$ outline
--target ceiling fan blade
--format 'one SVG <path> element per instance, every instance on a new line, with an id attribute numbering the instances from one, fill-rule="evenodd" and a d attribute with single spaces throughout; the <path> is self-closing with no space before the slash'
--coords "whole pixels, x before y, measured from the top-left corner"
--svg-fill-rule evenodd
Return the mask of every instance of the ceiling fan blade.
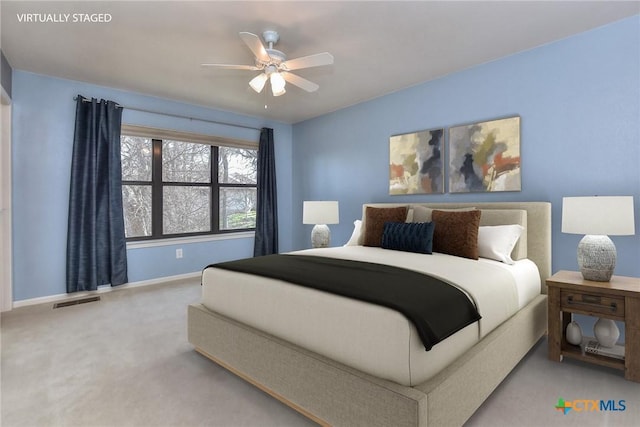
<path id="1" fill-rule="evenodd" d="M 261 68 L 256 66 L 250 65 L 244 65 L 222 64 L 204 63 L 200 66 L 207 67 L 213 67 L 226 69 L 245 70 L 249 70 L 254 71 L 261 70 Z"/>
<path id="2" fill-rule="evenodd" d="M 246 32 L 240 32 L 240 37 L 255 55 L 257 59 L 263 62 L 269 62 L 271 59 L 266 50 L 263 44 L 258 36 L 252 33 Z"/>
<path id="3" fill-rule="evenodd" d="M 333 64 L 334 60 L 333 56 L 327 52 L 316 54 L 303 57 L 296 58 L 283 62 L 281 65 L 282 68 L 288 70 L 293 70 L 312 67 L 327 65 Z"/>
<path id="4" fill-rule="evenodd" d="M 280 73 L 285 80 L 290 83 L 303 89 L 308 92 L 313 92 L 318 91 L 319 85 L 301 77 L 295 74 L 290 73 L 285 71 L 281 72 Z"/>

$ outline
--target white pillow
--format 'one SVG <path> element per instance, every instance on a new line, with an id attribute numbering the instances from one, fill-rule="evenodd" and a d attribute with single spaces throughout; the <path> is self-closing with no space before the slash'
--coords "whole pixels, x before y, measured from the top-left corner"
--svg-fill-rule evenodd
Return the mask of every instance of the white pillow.
<path id="1" fill-rule="evenodd" d="M 507 264 L 515 264 L 511 257 L 511 253 L 525 227 L 515 224 L 513 225 L 485 226 L 479 227 L 478 236 L 478 256 L 503 262 Z"/>
<path id="2" fill-rule="evenodd" d="M 343 246 L 357 246 L 361 231 L 362 220 L 355 220 L 354 223 L 354 229 L 350 238 L 346 244 Z"/>

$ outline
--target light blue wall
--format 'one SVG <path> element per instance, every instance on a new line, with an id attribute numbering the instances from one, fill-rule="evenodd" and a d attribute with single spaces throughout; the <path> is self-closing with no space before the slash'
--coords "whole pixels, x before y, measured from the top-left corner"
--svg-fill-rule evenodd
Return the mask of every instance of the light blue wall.
<path id="1" fill-rule="evenodd" d="M 366 202 L 477 201 L 551 201 L 553 206 L 553 269 L 577 269 L 576 248 L 581 236 L 562 234 L 560 228 L 562 197 L 582 195 L 634 195 L 637 236 L 612 237 L 618 249 L 617 274 L 640 276 L 640 17 L 636 16 L 564 40 L 463 71 L 327 115 L 296 124 L 293 128 L 293 174 L 296 178 L 293 191 L 294 248 L 309 247 L 310 226 L 302 226 L 301 208 L 303 200 L 340 200 L 340 224 L 331 226 L 333 245 L 343 244 L 351 234 L 353 220 L 361 217 L 361 205 Z M 444 127 L 510 115 L 521 115 L 522 191 L 509 193 L 406 196 L 388 196 L 389 135 L 419 130 Z"/>
<path id="2" fill-rule="evenodd" d="M 292 125 L 201 107 L 73 81 L 60 79 L 14 70 L 13 77 L 13 249 L 14 301 L 64 293 L 69 180 L 75 116 L 75 102 L 72 98 L 78 94 L 117 101 L 121 105 L 260 128 L 264 126 L 274 128 L 278 190 L 280 245 L 282 251 L 291 250 L 292 242 L 288 229 L 291 223 L 292 173 Z M 209 263 L 253 256 L 253 238 L 245 238 L 128 250 L 129 280 L 133 282 L 198 271 Z M 202 133 L 258 141 L 258 131 L 133 111 L 125 109 L 122 116 L 125 123 Z M 184 258 L 175 259 L 176 247 L 183 248 Z"/>

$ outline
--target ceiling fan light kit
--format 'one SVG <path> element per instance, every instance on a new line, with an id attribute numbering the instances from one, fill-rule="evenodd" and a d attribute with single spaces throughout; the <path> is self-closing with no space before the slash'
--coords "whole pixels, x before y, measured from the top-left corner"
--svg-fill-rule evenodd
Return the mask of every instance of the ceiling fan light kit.
<path id="1" fill-rule="evenodd" d="M 263 73 L 262 73 L 252 79 L 249 83 L 250 87 L 255 91 L 259 94 L 263 89 L 266 83 L 267 79 L 267 75 Z"/>
<path id="2" fill-rule="evenodd" d="M 285 87 L 286 83 L 284 79 L 280 73 L 275 72 L 270 74 L 270 81 L 272 89 L 273 96 L 278 96 L 282 95 L 286 92 Z"/>
<path id="3" fill-rule="evenodd" d="M 286 93 L 285 87 L 288 82 L 308 92 L 315 92 L 320 86 L 295 74 L 288 72 L 293 70 L 333 64 L 333 56 L 327 52 L 311 55 L 286 61 L 286 54 L 272 47 L 279 41 L 279 34 L 275 31 L 269 30 L 263 32 L 263 37 L 268 47 L 263 44 L 257 35 L 243 31 L 239 35 L 255 56 L 255 66 L 245 65 L 219 64 L 203 64 L 201 65 L 220 68 L 256 71 L 263 71 L 259 75 L 250 80 L 249 85 L 256 93 L 261 93 L 268 79 L 270 82 L 273 96 L 279 96 Z"/>

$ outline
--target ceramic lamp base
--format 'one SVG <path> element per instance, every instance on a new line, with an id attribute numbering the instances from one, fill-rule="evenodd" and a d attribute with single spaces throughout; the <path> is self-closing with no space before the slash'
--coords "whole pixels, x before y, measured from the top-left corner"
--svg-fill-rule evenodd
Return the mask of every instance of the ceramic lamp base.
<path id="1" fill-rule="evenodd" d="M 311 240 L 313 248 L 321 248 L 328 247 L 330 242 L 330 230 L 328 226 L 324 224 L 318 224 L 313 227 L 311 234 Z"/>
<path id="2" fill-rule="evenodd" d="M 587 280 L 605 282 L 610 281 L 615 268 L 617 255 L 615 246 L 609 237 L 605 235 L 585 235 L 579 243 L 577 254 L 579 268 L 583 276 Z"/>

